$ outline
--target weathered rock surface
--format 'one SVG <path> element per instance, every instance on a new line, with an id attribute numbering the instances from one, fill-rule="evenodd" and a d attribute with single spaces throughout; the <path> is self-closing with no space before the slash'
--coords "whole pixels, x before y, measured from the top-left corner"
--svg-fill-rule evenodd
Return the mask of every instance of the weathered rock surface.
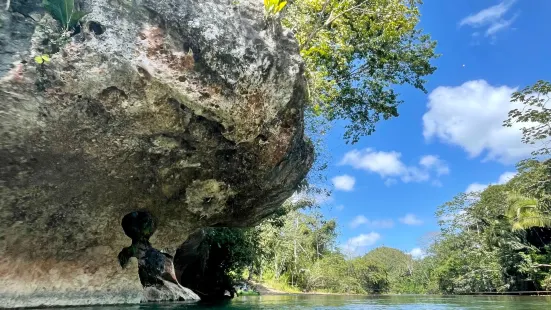
<path id="1" fill-rule="evenodd" d="M 311 147 L 303 138 L 303 108 L 305 84 L 297 45 L 289 32 L 267 25 L 263 17 L 263 5 L 261 0 L 82 0 L 81 9 L 91 13 L 83 19 L 81 32 L 64 45 L 59 43 L 60 32 L 55 21 L 40 10 L 40 0 L 12 0 L 9 11 L 0 10 L 0 295 L 3 305 L 35 305 L 31 296 L 58 296 L 45 301 L 50 304 L 135 302 L 142 298 L 136 260 L 131 260 L 128 270 L 121 270 L 116 254 L 130 242 L 119 223 L 124 215 L 139 209 L 147 210 L 158 220 L 157 231 L 151 239 L 152 246 L 172 252 L 197 228 L 209 226 L 245 226 L 253 224 L 274 211 L 293 191 L 306 174 L 313 160 Z M 33 61 L 33 56 L 50 53 L 51 62 L 39 65 Z M 62 301 L 63 297 L 74 298 L 75 302 Z"/>
<path id="2" fill-rule="evenodd" d="M 133 257 L 138 260 L 138 272 L 141 284 L 144 288 L 144 296 L 141 301 L 181 301 L 200 300 L 200 297 L 188 288 L 183 287 L 177 279 L 174 266 L 174 259 L 170 254 L 159 251 L 152 246 L 149 240 L 156 230 L 156 222 L 152 215 L 146 211 L 134 211 L 124 216 L 121 223 L 125 234 L 133 240 L 131 246 L 122 249 L 118 256 L 119 262 L 123 268 L 127 268 L 129 260 Z"/>

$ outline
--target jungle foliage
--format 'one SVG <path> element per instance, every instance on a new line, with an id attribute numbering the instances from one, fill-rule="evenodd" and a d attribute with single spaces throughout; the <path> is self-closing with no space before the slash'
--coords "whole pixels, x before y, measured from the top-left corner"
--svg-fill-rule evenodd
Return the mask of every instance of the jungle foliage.
<path id="1" fill-rule="evenodd" d="M 435 293 L 456 294 L 460 293 L 547 290 L 551 290 L 551 161 L 548 157 L 548 136 L 550 113 L 546 106 L 549 101 L 549 82 L 539 81 L 535 85 L 513 94 L 512 100 L 524 106 L 510 112 L 504 126 L 518 126 L 523 135 L 523 142 L 538 146 L 533 157 L 520 161 L 517 166 L 517 174 L 505 184 L 491 185 L 478 192 L 459 193 L 449 201 L 438 207 L 436 213 L 440 228 L 424 248 L 425 256 L 416 259 L 400 250 L 384 247 L 377 248 L 361 256 L 349 257 L 344 255 L 336 244 L 338 226 L 335 220 L 325 218 L 316 207 L 315 200 L 296 200 L 285 205 L 273 216 L 254 228 L 250 228 L 248 233 L 251 250 L 247 250 L 248 255 L 255 256 L 235 270 L 235 275 L 246 274 L 247 278 L 265 282 L 276 288 L 293 291 L 319 291 L 341 293 Z"/>

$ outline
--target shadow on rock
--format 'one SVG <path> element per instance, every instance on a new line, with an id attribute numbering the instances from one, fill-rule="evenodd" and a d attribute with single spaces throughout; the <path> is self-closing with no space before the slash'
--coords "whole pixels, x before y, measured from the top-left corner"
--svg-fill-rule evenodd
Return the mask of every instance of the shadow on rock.
<path id="1" fill-rule="evenodd" d="M 126 268 L 131 257 L 138 258 L 139 276 L 141 283 L 144 288 L 144 295 L 142 301 L 179 301 L 200 300 L 199 296 L 189 289 L 182 286 L 177 280 L 174 270 L 173 257 L 152 247 L 149 241 L 156 229 L 156 225 L 155 220 L 149 212 L 145 211 L 135 211 L 124 216 L 122 220 L 122 226 L 126 235 L 132 239 L 132 245 L 123 249 L 118 256 L 121 267 Z"/>

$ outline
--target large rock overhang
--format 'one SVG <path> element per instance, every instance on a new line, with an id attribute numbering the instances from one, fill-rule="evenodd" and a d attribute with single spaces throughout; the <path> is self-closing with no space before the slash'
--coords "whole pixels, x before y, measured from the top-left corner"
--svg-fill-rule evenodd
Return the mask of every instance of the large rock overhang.
<path id="1" fill-rule="evenodd" d="M 1 11 L 0 45 L 5 47 L 0 56 L 0 296 L 33 294 L 34 299 L 6 299 L 23 305 L 94 303 L 96 294 L 106 302 L 134 302 L 141 291 L 136 264 L 122 271 L 117 260 L 117 253 L 130 242 L 120 226 L 121 217 L 132 211 L 147 210 L 158 220 L 158 230 L 151 239 L 153 246 L 173 252 L 196 228 L 210 226 L 249 227 L 269 215 L 290 196 L 307 173 L 313 161 L 312 145 L 304 139 L 303 114 L 306 93 L 302 62 L 292 33 L 265 22 L 261 0 L 240 0 L 238 4 L 220 0 L 198 1 L 154 0 L 129 1 L 84 0 L 81 9 L 90 12 L 82 21 L 81 31 L 66 44 L 60 44 L 57 23 L 39 7 L 40 0 L 12 0 L 11 11 Z M 52 61 L 39 65 L 32 57 L 49 52 Z M 113 296 L 106 299 L 106 290 Z"/>

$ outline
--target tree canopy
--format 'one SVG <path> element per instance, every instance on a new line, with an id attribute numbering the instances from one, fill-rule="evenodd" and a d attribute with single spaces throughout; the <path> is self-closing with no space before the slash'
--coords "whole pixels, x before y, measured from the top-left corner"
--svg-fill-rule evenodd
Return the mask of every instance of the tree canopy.
<path id="1" fill-rule="evenodd" d="M 375 129 L 375 125 L 381 118 L 386 119 L 398 116 L 398 105 L 402 102 L 392 86 L 408 84 L 426 93 L 424 77 L 433 73 L 436 68 L 430 64 L 431 60 L 437 57 L 434 50 L 437 43 L 417 28 L 420 16 L 419 5 L 423 2 L 419 0 L 293 0 L 285 8 L 283 24 L 293 30 L 299 43 L 302 57 L 306 63 L 310 106 L 314 113 L 330 120 L 344 119 L 348 121 L 345 139 L 354 143 L 362 136 L 371 134 Z"/>
<path id="2" fill-rule="evenodd" d="M 517 103 L 524 105 L 522 109 L 516 108 L 509 112 L 509 117 L 504 123 L 505 126 L 510 127 L 517 123 L 526 125 L 521 128 L 523 136 L 522 141 L 528 144 L 535 144 L 538 142 L 542 143 L 539 148 L 532 153 L 534 155 L 551 155 L 551 147 L 549 147 L 551 132 L 551 108 L 546 106 L 551 100 L 551 82 L 540 80 L 534 84 L 514 93 L 511 101 Z"/>

